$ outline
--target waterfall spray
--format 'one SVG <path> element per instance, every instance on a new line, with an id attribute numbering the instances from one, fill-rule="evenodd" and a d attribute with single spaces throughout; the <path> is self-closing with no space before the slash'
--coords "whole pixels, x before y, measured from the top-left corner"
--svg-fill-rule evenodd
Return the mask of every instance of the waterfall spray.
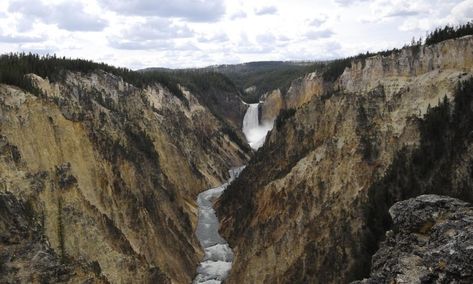
<path id="1" fill-rule="evenodd" d="M 244 116 L 243 123 L 243 128 L 242 130 L 245 135 L 248 142 L 251 147 L 256 150 L 261 147 L 264 143 L 267 133 L 273 128 L 273 123 L 262 123 L 260 126 L 259 119 L 259 103 L 254 104 L 250 104 L 248 109 Z"/>

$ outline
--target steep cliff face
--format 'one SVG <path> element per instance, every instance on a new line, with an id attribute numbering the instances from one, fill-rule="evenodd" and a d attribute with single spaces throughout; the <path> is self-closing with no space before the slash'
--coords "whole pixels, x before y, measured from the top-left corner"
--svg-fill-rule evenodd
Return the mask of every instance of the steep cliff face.
<path id="1" fill-rule="evenodd" d="M 287 92 L 282 93 L 279 89 L 273 91 L 266 94 L 261 98 L 263 102 L 262 105 L 262 118 L 266 121 L 274 121 L 282 109 L 288 109 L 297 108 L 311 101 L 314 96 L 319 96 L 332 90 L 332 84 L 324 81 L 322 77 L 315 72 L 306 75 L 293 81 Z"/>
<path id="2" fill-rule="evenodd" d="M 42 226 L 36 221 L 33 213 L 29 207 L 16 199 L 14 195 L 10 193 L 0 192 L 0 258 L 2 261 L 0 267 L 2 282 L 7 283 L 51 283 L 70 282 L 107 283 L 105 279 L 100 275 L 101 271 L 97 263 L 92 262 L 88 263 L 84 261 L 71 262 L 62 258 L 52 249 L 47 241 L 42 235 Z"/>
<path id="3" fill-rule="evenodd" d="M 458 83 L 471 77 L 473 70 L 473 37 L 466 37 L 430 46 L 406 48 L 387 57 L 378 56 L 355 62 L 334 82 L 325 82 L 317 74 L 302 80 L 313 80 L 309 88 L 292 88 L 294 92 L 290 97 L 298 111 L 288 112 L 276 120 L 276 126 L 239 178 L 228 188 L 217 206 L 223 234 L 234 249 L 235 260 L 228 283 L 344 283 L 367 275 L 371 254 L 375 250 L 377 240 L 367 222 L 367 212 L 372 199 L 368 197 L 374 183 L 382 178 L 402 147 L 414 148 L 422 141 L 419 119 L 446 97 L 451 99 Z M 390 195 L 394 202 L 396 195 Z"/>
<path id="4" fill-rule="evenodd" d="M 468 40 L 457 40 L 455 47 L 449 44 L 441 43 L 435 46 L 423 46 L 403 49 L 388 56 L 379 55 L 365 60 L 353 60 L 351 68 L 347 69 L 335 83 L 324 80 L 320 70 L 306 75 L 293 81 L 289 89 L 283 93 L 279 90 L 269 92 L 262 97 L 262 114 L 267 119 L 275 119 L 281 109 L 288 108 L 297 108 L 309 102 L 313 97 L 339 91 L 346 92 L 362 92 L 367 93 L 378 85 L 382 79 L 384 88 L 392 88 L 386 92 L 393 93 L 399 92 L 399 88 L 406 85 L 400 81 L 428 73 L 434 70 L 441 70 L 472 65 Z"/>
<path id="5" fill-rule="evenodd" d="M 204 105 L 212 114 L 223 122 L 227 128 L 229 127 L 234 130 L 238 130 L 242 129 L 242 123 L 247 107 L 242 101 L 241 95 L 239 91 L 232 81 L 223 75 L 216 73 L 196 73 L 189 83 L 192 94 L 197 98 L 201 105 Z M 243 141 L 245 141 L 243 135 L 238 137 Z M 242 134 L 238 131 L 235 131 L 235 134 Z"/>
<path id="6" fill-rule="evenodd" d="M 21 203 L 28 205 L 40 232 L 49 243 L 60 265 L 95 267 L 94 277 L 115 283 L 147 282 L 152 283 L 190 283 L 202 252 L 194 234 L 197 210 L 194 200 L 201 190 L 220 184 L 227 176 L 227 169 L 244 163 L 248 158 L 247 150 L 241 148 L 219 120 L 187 90 L 183 89 L 184 98 L 178 98 L 160 85 L 139 89 L 124 82 L 121 78 L 102 72 L 83 74 L 67 72 L 60 82 L 53 83 L 34 75 L 29 75 L 44 95 L 36 97 L 15 87 L 0 85 L 0 117 L 1 125 L 0 170 L 1 190 L 9 192 Z M 12 258 L 6 257 L 4 265 L 20 268 L 9 279 L 32 273 L 27 266 L 17 266 Z"/>
<path id="7" fill-rule="evenodd" d="M 261 113 L 260 118 L 261 122 L 272 122 L 278 115 L 281 110 L 286 108 L 286 103 L 284 99 L 281 91 L 278 89 L 271 92 L 264 94 L 261 99 L 263 102 L 261 105 Z"/>

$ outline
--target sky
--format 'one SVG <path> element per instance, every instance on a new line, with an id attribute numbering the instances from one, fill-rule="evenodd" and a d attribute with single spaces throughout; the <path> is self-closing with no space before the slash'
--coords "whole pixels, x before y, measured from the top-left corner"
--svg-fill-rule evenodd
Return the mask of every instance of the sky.
<path id="1" fill-rule="evenodd" d="M 64 0 L 0 0 L 0 53 L 16 52 L 20 51 L 87 59 L 133 69 L 152 67 L 185 68 L 190 67 L 201 67 L 218 64 L 232 64 L 253 61 L 281 60 L 288 61 L 324 60 L 349 56 L 368 51 L 376 51 L 399 47 L 411 42 L 412 38 L 425 37 L 426 32 L 443 25 L 464 23 L 473 19 L 473 0 L 269 0 Z"/>

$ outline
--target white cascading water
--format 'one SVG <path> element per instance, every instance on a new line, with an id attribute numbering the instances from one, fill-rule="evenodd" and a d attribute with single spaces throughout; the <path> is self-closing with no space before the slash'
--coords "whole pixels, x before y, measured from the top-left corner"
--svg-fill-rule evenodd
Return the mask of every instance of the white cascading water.
<path id="1" fill-rule="evenodd" d="M 197 284 L 218 284 L 225 280 L 231 268 L 233 259 L 233 253 L 228 243 L 218 234 L 219 224 L 218 219 L 213 208 L 213 203 L 223 192 L 232 181 L 237 177 L 244 167 L 236 168 L 229 171 L 230 175 L 230 179 L 224 184 L 216 188 L 210 189 L 199 194 L 197 199 L 197 203 L 199 208 L 199 214 L 196 235 L 201 245 L 204 249 L 204 258 L 197 269 L 197 275 L 192 283 Z"/>
<path id="2" fill-rule="evenodd" d="M 254 104 L 250 104 L 248 109 L 244 117 L 243 124 L 243 128 L 242 130 L 245 135 L 250 147 L 256 150 L 261 147 L 264 143 L 267 133 L 273 128 L 273 123 L 269 123 L 265 122 L 261 124 L 259 122 L 259 104 L 258 103 Z"/>
<path id="3" fill-rule="evenodd" d="M 196 284 L 218 284 L 223 282 L 230 272 L 234 256 L 233 252 L 227 242 L 220 235 L 218 231 L 219 227 L 219 222 L 217 217 L 213 208 L 213 202 L 220 197 L 223 192 L 228 186 L 240 173 L 245 167 L 239 167 L 229 171 L 230 175 L 230 179 L 224 184 L 218 187 L 210 189 L 199 194 L 197 200 L 199 211 L 198 222 L 196 231 L 196 235 L 201 245 L 204 249 L 204 258 L 197 269 L 197 275 L 192 283 Z M 250 146 L 255 150 L 259 148 L 263 145 L 267 133 L 272 129 L 273 123 L 264 123 L 260 126 L 259 119 L 259 104 L 250 104 L 243 121 L 243 131 Z"/>

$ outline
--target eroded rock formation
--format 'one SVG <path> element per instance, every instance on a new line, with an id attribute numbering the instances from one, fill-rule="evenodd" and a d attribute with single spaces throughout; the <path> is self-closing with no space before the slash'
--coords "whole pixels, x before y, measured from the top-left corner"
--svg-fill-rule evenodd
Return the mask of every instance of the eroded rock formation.
<path id="1" fill-rule="evenodd" d="M 32 236 L 31 230 L 39 231 L 33 240 L 24 239 L 11 251 L 28 249 L 30 241 L 40 254 L 47 253 L 52 267 L 64 270 L 65 277 L 54 275 L 47 279 L 80 279 L 70 274 L 79 269 L 85 280 L 89 277 L 114 283 L 190 283 L 203 252 L 194 234 L 197 210 L 194 200 L 200 191 L 221 184 L 227 177 L 227 169 L 246 163 L 249 151 L 236 138 L 243 135 L 231 135 L 223 122 L 217 118 L 188 91 L 183 88 L 184 98 L 179 98 L 158 84 L 144 89 L 139 89 L 110 74 L 98 71 L 90 74 L 66 72 L 63 79 L 54 83 L 31 73 L 31 78 L 42 91 L 43 96 L 35 96 L 13 86 L 0 85 L 0 183 L 2 192 L 9 192 L 19 203 L 28 205 L 28 213 L 37 223 L 25 233 Z M 32 267 L 20 264 L 8 253 L 13 246 L 9 245 L 7 250 L 2 251 L 2 265 L 9 273 L 1 273 L 0 282 L 32 276 L 39 282 L 43 276 Z M 22 254 L 22 258 L 28 258 L 30 254 Z"/>
<path id="2" fill-rule="evenodd" d="M 353 62 L 335 82 L 321 82 L 320 75 L 301 79 L 312 81 L 311 87 L 296 88 L 292 100 L 298 108 L 295 112 L 289 112 L 276 121 L 276 125 L 263 146 L 240 176 L 223 195 L 218 207 L 223 235 L 234 249 L 235 255 L 234 265 L 228 283 L 345 283 L 367 275 L 372 252 L 376 249 L 377 238 L 369 227 L 367 213 L 370 202 L 368 194 L 374 183 L 382 178 L 400 150 L 405 147 L 416 147 L 420 141 L 419 119 L 446 98 L 451 100 L 458 83 L 471 78 L 473 71 L 473 37 L 466 37 L 443 42 L 436 45 L 405 48 L 388 56 L 377 56 Z M 388 195 L 394 202 L 397 198 L 394 191 L 393 196 Z M 460 187 L 462 178 L 457 176 Z M 454 163 L 464 163 L 459 159 Z"/>
<path id="3" fill-rule="evenodd" d="M 422 196 L 396 203 L 389 211 L 394 224 L 393 229 L 386 233 L 386 239 L 382 242 L 379 250 L 374 254 L 370 278 L 355 283 L 473 283 L 473 205 L 453 198 L 434 195 L 422 195 Z"/>
<path id="4" fill-rule="evenodd" d="M 0 192 L 0 270 L 2 282 L 7 283 L 47 283 L 72 282 L 107 283 L 105 279 L 101 274 L 100 267 L 97 262 L 76 261 L 72 262 L 59 255 L 51 248 L 49 243 L 43 235 L 41 224 L 35 218 L 34 213 L 28 205 L 21 202 L 12 194 L 7 192 Z"/>

